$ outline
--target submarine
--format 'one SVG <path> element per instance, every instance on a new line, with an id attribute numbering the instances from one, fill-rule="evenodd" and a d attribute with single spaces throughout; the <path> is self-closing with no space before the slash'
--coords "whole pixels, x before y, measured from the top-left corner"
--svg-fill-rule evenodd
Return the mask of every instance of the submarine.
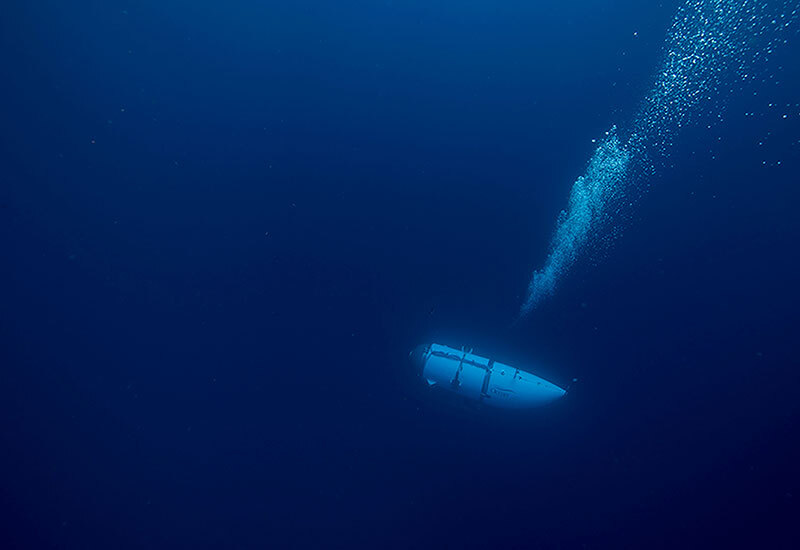
<path id="1" fill-rule="evenodd" d="M 568 392 L 558 386 L 531 373 L 494 360 L 473 354 L 472 350 L 456 349 L 436 343 L 419 346 L 410 352 L 410 358 L 429 386 L 439 387 L 467 398 L 493 407 L 509 409 L 522 409 L 546 405 L 564 396 Z"/>

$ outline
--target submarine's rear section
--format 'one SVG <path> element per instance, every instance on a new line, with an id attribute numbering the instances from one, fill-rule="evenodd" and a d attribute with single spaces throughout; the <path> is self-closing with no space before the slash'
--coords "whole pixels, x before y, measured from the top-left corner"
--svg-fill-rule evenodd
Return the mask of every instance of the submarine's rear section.
<path id="1" fill-rule="evenodd" d="M 526 371 L 476 355 L 469 351 L 459 350 L 438 344 L 430 344 L 417 347 L 410 355 L 427 383 L 432 386 L 437 386 L 468 398 L 497 408 L 529 408 L 545 405 L 558 399 L 566 394 L 565 390 L 544 379 Z"/>

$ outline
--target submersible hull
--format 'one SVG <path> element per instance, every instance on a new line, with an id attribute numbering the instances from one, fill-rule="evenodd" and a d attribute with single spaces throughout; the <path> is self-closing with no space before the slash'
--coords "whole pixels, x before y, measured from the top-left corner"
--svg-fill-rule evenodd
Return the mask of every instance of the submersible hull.
<path id="1" fill-rule="evenodd" d="M 497 408 L 527 408 L 545 405 L 565 395 L 565 390 L 546 380 L 526 371 L 473 354 L 471 351 L 459 350 L 438 344 L 430 344 L 417 347 L 410 355 L 426 382 L 432 386 L 436 386 Z"/>

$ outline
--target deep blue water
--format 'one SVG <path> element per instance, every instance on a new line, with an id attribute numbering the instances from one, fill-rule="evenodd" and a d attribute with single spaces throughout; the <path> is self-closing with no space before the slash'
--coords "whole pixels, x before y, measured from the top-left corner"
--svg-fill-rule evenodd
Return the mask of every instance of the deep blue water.
<path id="1" fill-rule="evenodd" d="M 0 20 L 3 66 L 0 203 L 0 363 L 0 548 L 499 548 L 792 547 L 800 505 L 798 420 L 800 224 L 800 33 L 790 31 L 753 80 L 718 90 L 724 120 L 699 118 L 681 131 L 613 247 L 577 262 L 550 299 L 514 325 L 531 274 L 547 255 L 554 223 L 603 132 L 634 117 L 662 59 L 665 35 L 681 1 L 468 1 L 218 2 L 12 2 Z M 567 397 L 545 409 L 505 413 L 455 402 L 427 389 L 406 358 L 413 345 L 433 341 L 471 348 L 514 364 L 537 365 L 538 373 L 563 386 L 578 378 Z"/>

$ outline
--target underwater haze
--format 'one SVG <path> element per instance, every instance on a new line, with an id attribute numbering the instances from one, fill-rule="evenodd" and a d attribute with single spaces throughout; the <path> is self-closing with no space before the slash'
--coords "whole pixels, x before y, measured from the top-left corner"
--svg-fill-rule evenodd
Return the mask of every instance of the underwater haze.
<path id="1" fill-rule="evenodd" d="M 800 504 L 800 81 L 800 0 L 352 1 L 57 1 L 9 2 L 0 21 L 2 48 L 0 219 L 0 549 L 346 548 L 795 548 Z M 416 346 L 434 343 L 465 349 L 536 374 L 569 391 L 547 407 L 519 411 L 493 410 L 428 387 L 408 355 Z"/>

